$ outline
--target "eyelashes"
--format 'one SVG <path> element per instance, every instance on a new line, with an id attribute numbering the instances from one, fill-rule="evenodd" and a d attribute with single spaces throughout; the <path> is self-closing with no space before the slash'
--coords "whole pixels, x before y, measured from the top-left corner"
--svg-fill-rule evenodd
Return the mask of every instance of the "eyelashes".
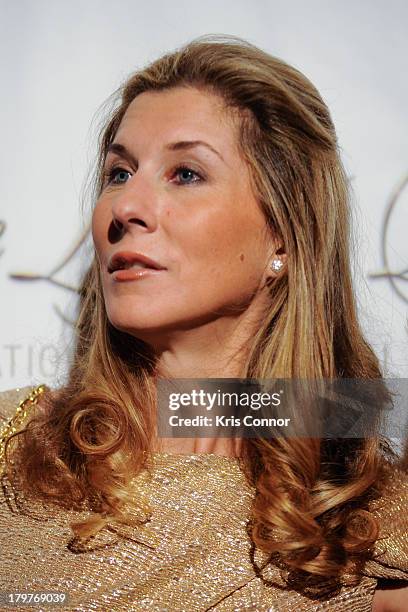
<path id="1" fill-rule="evenodd" d="M 205 180 L 201 174 L 186 164 L 180 164 L 171 170 L 170 176 L 171 178 L 170 182 L 174 182 L 173 177 L 178 177 L 182 179 L 175 183 L 179 185 L 189 185 L 201 182 Z M 132 176 L 131 172 L 120 166 L 113 166 L 107 169 L 103 174 L 103 189 L 110 185 L 115 186 L 121 185 L 127 182 L 125 175 Z M 119 180 L 120 174 L 122 176 Z"/>
<path id="2" fill-rule="evenodd" d="M 103 183 L 105 187 L 109 184 L 113 183 L 116 177 L 117 175 L 122 174 L 130 174 L 128 171 L 121 167 L 112 167 L 104 172 L 103 175 Z M 115 184 L 123 184 L 124 181 L 119 183 L 114 183 Z"/>
<path id="3" fill-rule="evenodd" d="M 196 180 L 184 182 L 185 181 L 183 181 L 179 183 L 184 185 L 186 184 L 190 184 L 202 181 L 203 177 L 197 172 L 188 166 L 184 165 L 179 165 L 174 169 L 174 173 L 175 175 L 179 175 L 181 176 L 182 174 L 187 175 L 193 176 Z M 186 176 L 183 177 L 186 178 Z"/>

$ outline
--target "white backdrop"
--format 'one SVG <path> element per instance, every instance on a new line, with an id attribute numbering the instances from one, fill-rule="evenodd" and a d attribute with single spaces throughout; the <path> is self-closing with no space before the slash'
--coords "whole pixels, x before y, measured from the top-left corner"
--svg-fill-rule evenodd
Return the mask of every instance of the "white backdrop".
<path id="1" fill-rule="evenodd" d="M 402 185 L 408 171 L 408 39 L 406 32 L 408 5 L 404 0 L 343 2 L 285 0 L 209 0 L 205 2 L 116 0 L 0 0 L 1 125 L 0 238 L 0 390 L 45 382 L 53 386 L 63 381 L 70 342 L 70 327 L 61 317 L 73 317 L 76 301 L 74 293 L 61 285 L 78 286 L 78 275 L 85 264 L 89 243 L 49 280 L 13 279 L 12 274 L 48 275 L 71 253 L 89 220 L 82 215 L 80 205 L 83 184 L 95 150 L 91 126 L 97 109 L 126 76 L 147 62 L 201 34 L 211 33 L 239 35 L 299 68 L 316 85 L 331 110 L 355 194 L 354 211 L 357 249 L 353 267 L 362 324 L 388 375 L 408 377 L 407 280 L 373 276 L 385 272 L 381 246 L 386 212 L 392 193 Z M 408 185 L 397 198 L 390 218 L 386 242 L 389 272 L 402 274 L 407 267 Z"/>

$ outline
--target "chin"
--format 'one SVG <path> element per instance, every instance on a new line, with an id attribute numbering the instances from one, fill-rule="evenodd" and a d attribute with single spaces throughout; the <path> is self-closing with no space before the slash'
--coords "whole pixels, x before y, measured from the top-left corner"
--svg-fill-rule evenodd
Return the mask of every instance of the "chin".
<path id="1" fill-rule="evenodd" d="M 133 336 L 142 338 L 152 336 L 156 337 L 166 333 L 168 331 L 177 329 L 177 324 L 171 319 L 164 319 L 163 316 L 155 318 L 149 312 L 149 315 L 145 317 L 134 317 L 131 319 L 127 316 L 120 317 L 108 316 L 111 325 L 119 331 L 126 333 Z"/>

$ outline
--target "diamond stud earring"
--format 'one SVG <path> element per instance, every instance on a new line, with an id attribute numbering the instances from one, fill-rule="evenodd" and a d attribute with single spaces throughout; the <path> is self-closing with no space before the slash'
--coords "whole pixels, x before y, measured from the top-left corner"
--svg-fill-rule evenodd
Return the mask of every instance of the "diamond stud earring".
<path id="1" fill-rule="evenodd" d="M 271 264 L 271 267 L 274 271 L 279 272 L 283 266 L 284 265 L 282 261 L 278 259 L 274 259 Z"/>

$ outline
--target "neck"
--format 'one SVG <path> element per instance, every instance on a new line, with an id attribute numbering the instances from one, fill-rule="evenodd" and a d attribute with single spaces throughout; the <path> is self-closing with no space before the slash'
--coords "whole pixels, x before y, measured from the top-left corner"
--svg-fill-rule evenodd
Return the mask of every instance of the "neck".
<path id="1" fill-rule="evenodd" d="M 160 339 L 160 344 L 156 344 L 157 366 L 158 376 L 169 378 L 228 378 L 241 377 L 245 375 L 248 358 L 255 332 L 258 328 L 262 316 L 258 309 L 249 307 L 243 312 L 233 317 L 223 316 L 188 330 L 175 330 Z"/>
<path id="2" fill-rule="evenodd" d="M 226 318 L 218 319 L 204 326 L 172 335 L 169 342 L 158 353 L 158 376 L 168 378 L 240 378 L 246 375 L 248 358 L 257 322 L 251 312 L 246 311 L 245 315 L 235 318 Z M 157 440 L 154 451 L 167 452 L 174 454 L 203 454 L 210 453 L 235 457 L 241 454 L 242 440 L 235 438 L 218 438 L 161 438 Z"/>

